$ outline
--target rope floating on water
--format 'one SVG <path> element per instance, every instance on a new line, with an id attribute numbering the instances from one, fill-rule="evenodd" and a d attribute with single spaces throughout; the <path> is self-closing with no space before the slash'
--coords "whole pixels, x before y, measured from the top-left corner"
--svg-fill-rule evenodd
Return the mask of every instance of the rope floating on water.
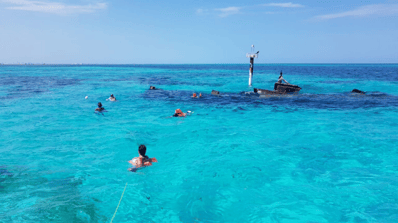
<path id="1" fill-rule="evenodd" d="M 116 214 L 119 207 L 122 199 L 127 186 L 127 182 L 126 184 L 124 190 L 120 199 L 118 205 L 112 218 L 110 223 L 112 223 Z"/>

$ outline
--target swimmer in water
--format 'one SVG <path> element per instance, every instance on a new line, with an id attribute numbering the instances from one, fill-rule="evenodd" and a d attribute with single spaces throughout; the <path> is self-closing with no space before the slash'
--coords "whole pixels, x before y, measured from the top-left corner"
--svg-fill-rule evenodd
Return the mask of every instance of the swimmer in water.
<path id="1" fill-rule="evenodd" d="M 101 112 L 105 110 L 104 106 L 103 108 L 101 102 L 98 102 L 98 108 L 95 109 L 95 111 L 97 111 Z"/>
<path id="2" fill-rule="evenodd" d="M 200 92 L 199 97 L 199 98 L 203 96 L 202 95 Z"/>
<path id="3" fill-rule="evenodd" d="M 182 112 L 181 109 L 176 109 L 175 112 L 176 113 L 172 116 L 175 117 L 184 117 L 188 114 Z"/>
<path id="4" fill-rule="evenodd" d="M 112 93 L 109 98 L 106 100 L 112 101 L 116 101 L 116 99 Z"/>
<path id="5" fill-rule="evenodd" d="M 192 98 L 197 98 L 197 94 L 195 93 L 193 93 Z"/>
<path id="6" fill-rule="evenodd" d="M 134 166 L 133 168 L 129 168 L 128 170 L 136 172 L 135 171 L 139 168 L 147 166 L 151 166 L 153 162 L 157 162 L 157 159 L 155 158 L 150 158 L 147 156 L 146 155 L 146 146 L 144 145 L 140 145 L 138 149 L 138 152 L 139 156 L 134 158 L 128 162 Z"/>

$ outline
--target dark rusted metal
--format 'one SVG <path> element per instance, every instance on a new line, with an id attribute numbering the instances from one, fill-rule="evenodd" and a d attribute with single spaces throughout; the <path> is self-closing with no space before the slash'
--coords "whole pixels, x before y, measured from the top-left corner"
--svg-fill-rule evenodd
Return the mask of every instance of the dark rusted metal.
<path id="1" fill-rule="evenodd" d="M 221 93 L 219 91 L 213 90 L 212 90 L 211 94 L 214 95 L 219 95 Z"/>
<path id="2" fill-rule="evenodd" d="M 287 84 L 275 83 L 273 91 L 269 90 L 261 89 L 254 88 L 254 92 L 259 94 L 274 95 L 281 95 L 291 93 L 298 93 L 301 89 L 299 86 L 295 85 Z"/>

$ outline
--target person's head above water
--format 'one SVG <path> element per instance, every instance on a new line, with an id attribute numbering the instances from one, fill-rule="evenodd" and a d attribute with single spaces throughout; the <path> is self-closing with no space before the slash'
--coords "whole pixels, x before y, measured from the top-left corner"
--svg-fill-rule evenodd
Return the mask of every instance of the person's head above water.
<path id="1" fill-rule="evenodd" d="M 139 168 L 149 166 L 151 166 L 153 162 L 158 162 L 156 158 L 150 158 L 147 156 L 146 155 L 146 146 L 144 145 L 140 145 L 138 149 L 139 157 L 134 157 L 132 160 L 128 161 L 129 163 L 133 165 L 133 167 L 128 169 L 129 171 L 136 172 Z"/>
<path id="2" fill-rule="evenodd" d="M 112 94 L 109 96 L 112 98 L 115 96 Z"/>
<path id="3" fill-rule="evenodd" d="M 187 114 L 183 113 L 181 109 L 176 109 L 175 112 L 176 113 L 172 116 L 177 117 L 185 117 L 186 115 Z"/>
<path id="4" fill-rule="evenodd" d="M 194 92 L 192 97 L 197 97 L 197 94 L 195 93 Z"/>
<path id="5" fill-rule="evenodd" d="M 282 75 L 282 70 L 280 73 L 280 77 L 282 77 L 283 73 Z"/>
<path id="6" fill-rule="evenodd" d="M 101 102 L 98 102 L 98 107 L 101 108 L 102 106 Z"/>
<path id="7" fill-rule="evenodd" d="M 202 97 L 202 94 L 200 92 L 199 97 Z"/>
<path id="8" fill-rule="evenodd" d="M 148 156 L 146 156 L 146 146 L 144 145 L 140 145 L 138 151 L 139 155 L 143 157 L 148 158 Z"/>

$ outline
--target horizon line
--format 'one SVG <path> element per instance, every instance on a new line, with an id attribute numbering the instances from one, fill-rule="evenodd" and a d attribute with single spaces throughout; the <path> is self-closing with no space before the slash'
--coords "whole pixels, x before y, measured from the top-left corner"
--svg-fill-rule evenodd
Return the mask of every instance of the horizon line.
<path id="1" fill-rule="evenodd" d="M 31 66 L 64 65 L 82 66 L 93 65 L 236 65 L 249 64 L 247 63 L 125 63 L 108 63 L 55 63 L 0 63 L 0 66 Z M 343 62 L 337 63 L 330 63 L 326 62 L 318 63 L 320 62 L 308 63 L 300 63 L 289 62 L 285 63 L 255 63 L 258 65 L 280 64 L 398 64 L 398 62 L 375 63 L 371 62 L 360 62 L 354 63 L 350 62 L 344 63 Z"/>

